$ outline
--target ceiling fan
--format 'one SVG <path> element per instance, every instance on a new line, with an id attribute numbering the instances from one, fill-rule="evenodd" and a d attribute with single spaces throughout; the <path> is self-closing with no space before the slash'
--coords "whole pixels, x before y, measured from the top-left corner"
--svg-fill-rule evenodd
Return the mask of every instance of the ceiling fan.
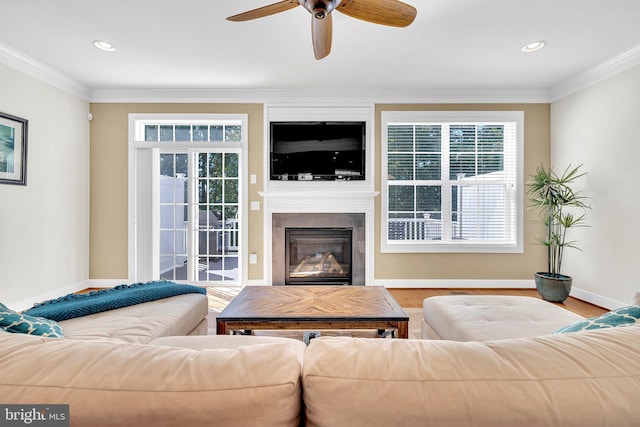
<path id="1" fill-rule="evenodd" d="M 285 0 L 229 17 L 226 19 L 234 22 L 251 20 L 283 12 L 301 5 L 312 14 L 312 40 L 315 58 L 319 60 L 327 56 L 331 52 L 332 36 L 332 21 L 331 12 L 336 10 L 348 16 L 373 23 L 398 27 L 405 27 L 411 24 L 418 13 L 414 7 L 398 0 Z"/>

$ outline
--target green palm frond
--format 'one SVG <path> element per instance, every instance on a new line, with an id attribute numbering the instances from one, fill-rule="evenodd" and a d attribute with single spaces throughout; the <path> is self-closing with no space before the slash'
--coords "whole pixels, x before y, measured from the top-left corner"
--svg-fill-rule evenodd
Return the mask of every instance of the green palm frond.
<path id="1" fill-rule="evenodd" d="M 556 174 L 552 169 L 545 169 L 541 164 L 527 184 L 527 195 L 530 203 L 529 208 L 539 210 L 540 221 L 547 229 L 546 236 L 537 239 L 547 248 L 549 273 L 556 275 L 560 273 L 565 248 L 579 249 L 576 241 L 566 241 L 567 230 L 574 227 L 586 227 L 586 210 L 590 208 L 587 203 L 587 198 L 572 188 L 576 181 L 587 174 L 580 170 L 582 164 L 576 167 L 568 166 L 561 175 Z"/>

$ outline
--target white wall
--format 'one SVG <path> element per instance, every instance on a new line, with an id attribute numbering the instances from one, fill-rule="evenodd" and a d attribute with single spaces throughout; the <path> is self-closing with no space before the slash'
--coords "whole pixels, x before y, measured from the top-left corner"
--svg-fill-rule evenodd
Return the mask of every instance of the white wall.
<path id="1" fill-rule="evenodd" d="M 27 185 L 21 186 L 0 184 L 0 301 L 13 309 L 28 308 L 33 303 L 82 288 L 88 279 L 89 231 L 89 141 L 88 102 L 0 64 L 0 111 L 28 120 Z"/>
<path id="2" fill-rule="evenodd" d="M 611 302 L 629 303 L 635 292 L 640 290 L 638 267 L 640 260 L 640 195 L 638 189 L 640 182 L 640 134 L 637 129 L 640 118 L 640 66 L 636 66 L 609 79 L 552 103 L 551 110 L 551 152 L 552 163 L 556 169 L 564 168 L 569 164 L 583 164 L 588 174 L 584 182 L 583 192 L 591 198 L 590 202 L 592 209 L 588 213 L 588 223 L 590 227 L 577 230 L 570 236 L 577 239 L 584 252 L 574 251 L 567 252 L 563 272 L 574 277 L 574 287 L 586 294 L 595 294 L 611 307 Z"/>

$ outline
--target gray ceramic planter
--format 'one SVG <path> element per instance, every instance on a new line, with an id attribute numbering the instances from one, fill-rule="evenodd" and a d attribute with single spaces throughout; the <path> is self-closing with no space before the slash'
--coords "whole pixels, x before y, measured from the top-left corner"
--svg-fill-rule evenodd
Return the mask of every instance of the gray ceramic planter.
<path id="1" fill-rule="evenodd" d="M 554 302 L 562 302 L 567 299 L 570 293 L 572 284 L 572 277 L 563 275 L 557 275 L 553 276 L 549 273 L 543 272 L 536 272 L 535 277 L 536 289 L 542 298 L 547 301 Z"/>

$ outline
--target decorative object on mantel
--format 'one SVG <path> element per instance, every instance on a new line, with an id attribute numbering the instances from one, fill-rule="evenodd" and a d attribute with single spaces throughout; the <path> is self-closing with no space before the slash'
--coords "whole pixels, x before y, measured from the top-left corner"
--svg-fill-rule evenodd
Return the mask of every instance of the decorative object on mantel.
<path id="1" fill-rule="evenodd" d="M 26 185 L 27 144 L 27 130 L 28 120 L 0 112 L 0 183 L 22 185 Z"/>
<path id="2" fill-rule="evenodd" d="M 575 227 L 585 226 L 585 212 L 589 207 L 585 202 L 586 198 L 572 188 L 576 180 L 584 176 L 586 172 L 580 172 L 581 164 L 573 169 L 570 164 L 559 177 L 551 168 L 547 169 L 540 165 L 528 183 L 527 194 L 532 208 L 538 209 L 540 214 L 540 221 L 546 226 L 546 235 L 538 239 L 547 249 L 547 255 L 548 271 L 535 273 L 536 288 L 543 299 L 553 302 L 563 302 L 570 294 L 573 277 L 561 274 L 562 262 L 565 248 L 578 248 L 575 241 L 566 240 L 567 229 Z"/>
<path id="3" fill-rule="evenodd" d="M 331 12 L 335 10 L 354 18 L 377 24 L 398 27 L 405 27 L 411 24 L 417 15 L 416 9 L 412 6 L 397 0 L 286 0 L 242 13 L 226 18 L 235 22 L 251 20 L 283 12 L 301 5 L 312 14 L 312 41 L 315 58 L 319 60 L 330 54 L 332 41 L 332 19 Z"/>

